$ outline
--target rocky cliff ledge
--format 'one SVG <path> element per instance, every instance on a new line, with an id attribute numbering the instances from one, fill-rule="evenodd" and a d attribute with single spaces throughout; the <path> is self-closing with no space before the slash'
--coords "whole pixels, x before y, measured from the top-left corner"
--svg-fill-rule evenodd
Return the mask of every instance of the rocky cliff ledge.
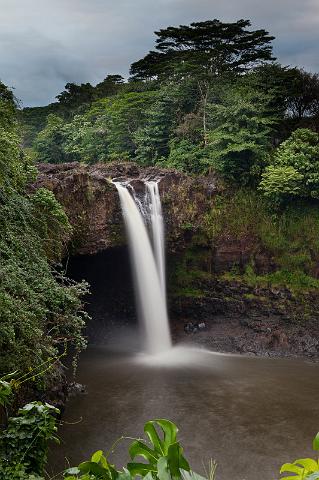
<path id="1" fill-rule="evenodd" d="M 74 232 L 71 244 L 72 253 L 83 254 L 93 254 L 111 247 L 123 245 L 126 241 L 123 232 L 123 224 L 118 195 L 112 180 L 130 180 L 136 191 L 140 192 L 144 190 L 143 180 L 159 179 L 159 187 L 162 199 L 166 223 L 168 244 L 171 251 L 177 251 L 186 237 L 195 232 L 200 226 L 204 216 L 211 204 L 212 197 L 220 189 L 216 177 L 198 177 L 194 178 L 174 170 L 152 167 L 142 168 L 132 163 L 116 163 L 85 165 L 76 162 L 61 164 L 38 164 L 39 174 L 34 188 L 45 187 L 54 192 L 55 196 L 65 208 Z"/>
<path id="2" fill-rule="evenodd" d="M 242 272 L 251 261 L 258 274 L 271 272 L 274 267 L 270 252 L 261 250 L 254 236 L 221 235 L 217 240 L 210 236 L 207 229 L 207 214 L 214 204 L 216 195 L 222 191 L 222 186 L 215 175 L 207 177 L 192 177 L 174 170 L 151 167 L 144 168 L 131 163 L 97 164 L 91 166 L 78 163 L 58 164 L 40 164 L 38 179 L 32 188 L 46 187 L 54 193 L 65 209 L 74 230 L 69 252 L 83 259 L 83 255 L 93 255 L 108 249 L 125 245 L 126 241 L 118 193 L 112 180 L 129 180 L 135 191 L 143 195 L 145 189 L 144 180 L 158 179 L 164 212 L 169 260 L 168 279 L 168 293 L 173 334 L 174 338 L 199 343 L 218 351 L 280 356 L 301 355 L 317 359 L 319 352 L 319 304 L 317 291 L 292 292 L 286 288 L 260 287 L 246 283 L 239 277 L 237 281 L 228 281 L 223 274 L 235 268 Z M 193 335 L 201 323 L 205 325 L 204 329 Z M 195 324 L 194 330 L 187 327 Z M 126 302 L 120 302 L 120 309 Z"/>

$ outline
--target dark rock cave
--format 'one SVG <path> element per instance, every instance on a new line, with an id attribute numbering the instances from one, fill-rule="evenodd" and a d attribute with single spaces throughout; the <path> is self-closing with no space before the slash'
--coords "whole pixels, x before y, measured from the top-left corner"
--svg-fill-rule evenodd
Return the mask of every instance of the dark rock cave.
<path id="1" fill-rule="evenodd" d="M 129 336 L 137 342 L 139 337 L 133 285 L 128 248 L 124 247 L 117 247 L 108 249 L 93 255 L 78 255 L 69 258 L 66 265 L 66 273 L 68 277 L 76 281 L 86 280 L 90 286 L 90 294 L 85 297 L 85 308 L 91 318 L 87 324 L 85 332 L 89 344 L 102 345 L 114 344 L 114 340 L 118 340 L 123 336 Z"/>

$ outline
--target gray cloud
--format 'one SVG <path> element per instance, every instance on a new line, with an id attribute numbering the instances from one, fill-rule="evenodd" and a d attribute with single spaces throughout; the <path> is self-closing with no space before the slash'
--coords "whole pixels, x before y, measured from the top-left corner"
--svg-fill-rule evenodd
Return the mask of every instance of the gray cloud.
<path id="1" fill-rule="evenodd" d="M 275 54 L 282 63 L 301 67 L 314 71 L 319 71 L 319 58 L 317 54 L 319 23 L 319 4 L 317 0 L 163 0 L 0 0 L 0 79 L 5 83 L 15 88 L 16 96 L 22 100 L 24 105 L 42 105 L 54 100 L 55 95 L 62 91 L 66 82 L 70 81 L 95 83 L 102 80 L 108 73 L 120 73 L 127 76 L 129 64 L 142 57 L 153 45 L 154 40 L 153 31 L 166 26 L 213 18 L 219 18 L 225 21 L 233 21 L 239 18 L 251 18 L 254 28 L 264 28 L 276 37 L 274 44 Z"/>

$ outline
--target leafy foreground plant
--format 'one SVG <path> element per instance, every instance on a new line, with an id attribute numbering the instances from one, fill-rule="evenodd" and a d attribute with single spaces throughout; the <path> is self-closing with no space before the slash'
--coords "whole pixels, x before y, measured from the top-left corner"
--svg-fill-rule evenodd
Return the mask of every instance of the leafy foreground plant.
<path id="1" fill-rule="evenodd" d="M 315 460 L 310 458 L 305 458 L 303 459 L 298 459 L 291 463 L 286 463 L 280 468 L 280 473 L 291 473 L 295 475 L 284 476 L 279 480 L 315 480 L 319 479 L 319 459 Z M 313 449 L 319 452 L 319 431 L 313 441 Z"/>
<path id="2" fill-rule="evenodd" d="M 1 480 L 42 480 L 45 466 L 47 461 L 48 443 L 51 440 L 58 442 L 56 435 L 56 417 L 59 413 L 58 409 L 46 403 L 36 402 L 31 402 L 18 411 L 18 416 L 9 418 L 7 427 L 0 434 L 0 476 Z"/>
<path id="3" fill-rule="evenodd" d="M 138 476 L 140 476 L 147 480 L 157 479 L 162 480 L 205 480 L 203 477 L 192 471 L 187 460 L 183 454 L 183 450 L 180 444 L 177 440 L 177 434 L 178 430 L 175 424 L 165 419 L 156 419 L 146 423 L 144 427 L 144 431 L 147 435 L 149 440 L 149 445 L 138 439 L 134 440 L 129 449 L 129 453 L 132 460 L 134 460 L 138 457 L 142 457 L 147 463 L 131 462 L 127 463 L 127 467 L 120 471 L 116 470 L 115 467 L 108 462 L 108 454 L 104 455 L 102 451 L 98 451 L 93 454 L 90 461 L 83 462 L 79 466 L 68 469 L 65 474 L 65 480 L 95 480 L 99 479 L 114 480 L 130 480 Z M 216 465 L 212 464 L 210 480 L 214 480 Z M 159 435 L 157 428 L 161 429 L 162 435 Z"/>

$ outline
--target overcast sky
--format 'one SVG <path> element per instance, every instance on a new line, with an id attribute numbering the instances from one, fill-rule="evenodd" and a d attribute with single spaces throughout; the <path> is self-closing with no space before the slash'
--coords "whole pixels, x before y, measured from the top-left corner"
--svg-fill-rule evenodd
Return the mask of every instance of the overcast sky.
<path id="1" fill-rule="evenodd" d="M 319 71 L 319 0 L 0 0 L 0 80 L 15 89 L 15 93 L 25 106 L 43 105 L 52 102 L 67 82 L 90 82 L 94 84 L 103 79 L 108 74 L 119 73 L 127 77 L 129 65 L 143 56 L 154 46 L 154 30 L 171 25 L 187 24 L 191 22 L 217 18 L 223 21 L 234 21 L 240 18 L 251 18 L 253 28 L 264 28 L 277 38 L 274 42 L 274 52 L 281 63 L 293 66 L 299 66 L 312 71 Z"/>

